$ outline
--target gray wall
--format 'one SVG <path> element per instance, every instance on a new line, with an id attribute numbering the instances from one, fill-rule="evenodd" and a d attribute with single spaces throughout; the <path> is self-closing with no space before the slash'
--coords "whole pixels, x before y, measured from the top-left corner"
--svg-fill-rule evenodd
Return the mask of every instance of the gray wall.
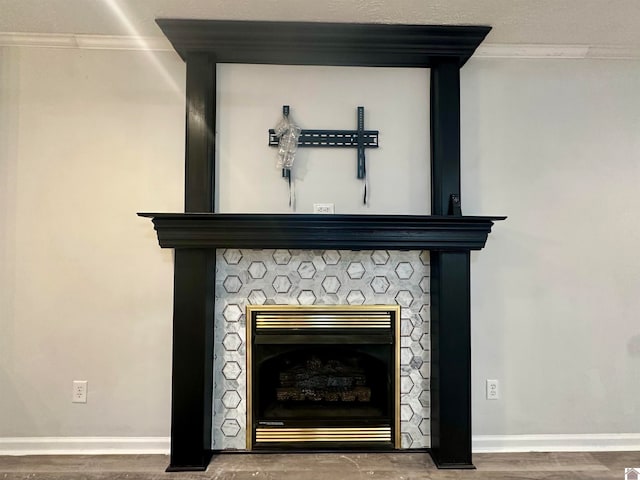
<path id="1" fill-rule="evenodd" d="M 0 50 L 0 119 L 0 333 L 0 436 L 150 436 L 169 435 L 171 356 L 172 252 L 160 250 L 148 220 L 136 217 L 136 211 L 182 210 L 184 101 L 160 75 L 144 53 L 63 49 L 8 48 Z M 88 404 L 71 404 L 71 383 L 73 379 L 89 381 Z M 161 54 L 158 58 L 176 80 L 182 84 L 183 65 L 173 54 Z"/>
<path id="2" fill-rule="evenodd" d="M 183 64 L 175 54 L 64 49 L 7 48 L 0 50 L 0 333 L 0 436 L 165 436 L 169 435 L 172 253 L 158 248 L 150 222 L 134 217 L 137 211 L 180 211 L 182 207 L 184 129 Z M 495 227 L 485 250 L 473 256 L 472 274 L 474 434 L 640 432 L 640 345 L 640 271 L 638 253 L 640 118 L 640 64 L 636 61 L 474 59 L 462 72 L 463 206 L 465 214 L 505 214 L 511 217 Z M 393 211 L 429 208 L 417 198 L 428 197 L 428 191 L 414 190 L 428 177 L 420 170 L 414 183 L 407 162 L 396 176 L 373 178 L 394 162 L 427 161 L 422 158 L 395 158 L 394 152 L 380 151 L 370 157 L 372 205 L 365 213 L 393 204 Z M 244 196 L 259 192 L 271 209 L 284 204 L 284 185 L 271 168 L 267 174 L 242 173 Z M 322 180 L 324 195 L 306 199 L 307 204 L 359 197 L 359 185 L 349 172 Z M 89 402 L 85 405 L 71 404 L 71 380 L 89 380 Z M 282 99 L 277 98 L 267 114 L 275 116 L 245 141 L 265 145 L 263 130 L 275 123 Z M 502 399 L 484 401 L 484 379 L 495 378 L 501 381 Z M 392 81 L 386 88 L 405 103 L 415 93 Z M 302 118 L 314 127 L 326 124 L 310 115 L 321 107 L 311 102 Z M 348 128 L 352 121 L 346 113 L 325 120 Z M 298 192 L 310 192 L 320 184 L 308 176 Z M 383 121 L 371 112 L 369 127 L 382 129 Z M 425 111 L 422 100 L 408 110 Z M 265 148 L 265 162 L 271 162 L 273 152 Z M 406 193 L 407 177 L 416 186 Z M 382 190 L 386 181 L 394 189 Z"/>
<path id="3" fill-rule="evenodd" d="M 465 67 L 462 79 L 462 176 L 463 207 L 466 214 L 505 214 L 510 218 L 496 226 L 484 251 L 472 256 L 472 338 L 474 431 L 481 434 L 586 433 L 640 433 L 640 359 L 640 252 L 640 225 L 637 220 L 640 207 L 640 96 L 637 89 L 640 79 L 640 62 L 608 60 L 473 60 Z M 502 400 L 484 401 L 484 379 L 497 378 L 502 382 Z"/>

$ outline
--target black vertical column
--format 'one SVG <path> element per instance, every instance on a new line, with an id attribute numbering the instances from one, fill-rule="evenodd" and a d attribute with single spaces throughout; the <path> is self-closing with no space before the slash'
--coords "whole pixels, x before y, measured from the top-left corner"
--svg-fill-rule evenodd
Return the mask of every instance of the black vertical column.
<path id="1" fill-rule="evenodd" d="M 170 465 L 167 471 L 205 470 L 210 460 L 211 440 L 213 375 L 212 371 L 213 353 L 213 298 L 212 291 L 214 287 L 215 259 L 210 250 L 200 249 L 177 249 L 175 253 L 174 272 L 174 305 L 173 352 L 171 431 L 171 452 Z"/>
<path id="2" fill-rule="evenodd" d="M 471 453 L 471 371 L 470 338 L 470 260 L 469 251 L 451 252 L 431 251 L 431 309 L 432 345 L 431 360 L 432 364 L 431 393 L 431 455 L 439 468 L 473 468 Z M 456 60 L 442 62 L 431 69 L 431 149 L 432 215 L 448 215 L 451 195 L 460 195 L 460 84 L 459 65 Z"/>
<path id="3" fill-rule="evenodd" d="M 174 267 L 173 367 L 172 374 L 171 450 L 169 471 L 205 470 L 211 456 L 212 397 L 213 387 L 213 328 L 215 288 L 215 249 L 176 249 Z M 186 96 L 185 212 L 214 212 L 214 195 L 215 89 L 215 65 L 207 55 L 195 54 L 187 57 Z"/>
<path id="4" fill-rule="evenodd" d="M 431 161 L 432 215 L 447 215 L 451 193 L 460 195 L 460 69 L 456 59 L 449 62 L 443 62 L 431 69 L 430 113 L 431 131 Z"/>
<path id="5" fill-rule="evenodd" d="M 186 128 L 185 151 L 185 212 L 214 212 L 215 161 L 215 122 L 216 66 L 206 54 L 190 54 L 186 60 Z"/>
<path id="6" fill-rule="evenodd" d="M 471 394 L 470 303 L 470 272 L 469 251 L 460 252 L 439 252 L 431 255 L 431 365 L 432 369 L 431 388 L 431 452 L 434 460 L 439 468 L 472 468 L 471 443 Z"/>

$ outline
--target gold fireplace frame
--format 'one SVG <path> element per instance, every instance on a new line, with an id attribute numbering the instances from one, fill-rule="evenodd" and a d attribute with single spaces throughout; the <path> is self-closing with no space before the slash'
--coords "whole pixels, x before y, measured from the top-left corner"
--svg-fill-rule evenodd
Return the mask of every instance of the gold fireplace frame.
<path id="1" fill-rule="evenodd" d="M 246 305 L 246 335 L 245 339 L 246 359 L 245 371 L 246 375 L 246 449 L 251 451 L 253 447 L 252 388 L 252 360 L 253 312 L 267 312 L 280 311 L 297 313 L 296 320 L 284 318 L 271 324 L 265 323 L 263 328 L 275 328 L 285 326 L 299 328 L 320 328 L 328 326 L 336 328 L 336 324 L 316 314 L 305 317 L 298 314 L 302 311 L 315 312 L 354 312 L 345 317 L 345 324 L 350 328 L 388 328 L 380 318 L 376 318 L 376 313 L 393 312 L 395 320 L 393 327 L 394 343 L 394 402 L 395 406 L 394 417 L 394 449 L 401 449 L 400 412 L 400 350 L 401 344 L 400 337 L 401 307 L 397 305 Z M 337 429 L 318 428 L 306 430 L 303 434 L 308 441 L 329 441 L 338 440 L 345 441 L 366 438 L 370 440 L 384 440 L 385 433 L 375 429 L 363 429 L 370 430 L 359 434 L 351 429 Z M 300 432 L 289 431 L 282 434 L 300 436 Z M 280 435 L 275 435 L 276 440 Z"/>

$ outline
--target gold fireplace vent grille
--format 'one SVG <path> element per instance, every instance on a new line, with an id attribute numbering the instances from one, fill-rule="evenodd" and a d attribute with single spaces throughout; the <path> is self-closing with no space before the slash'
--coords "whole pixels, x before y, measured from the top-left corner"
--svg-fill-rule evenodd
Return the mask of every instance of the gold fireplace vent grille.
<path id="1" fill-rule="evenodd" d="M 256 428 L 256 443 L 282 442 L 387 442 L 391 442 L 391 426 L 386 427 L 344 428 L 329 427 L 321 428 Z"/>
<path id="2" fill-rule="evenodd" d="M 320 328 L 327 329 L 342 328 L 391 329 L 391 312 L 387 311 L 373 311 L 356 313 L 347 311 L 343 312 L 337 311 L 329 313 L 325 311 L 311 312 L 307 311 L 286 311 L 260 312 L 256 314 L 256 329 L 288 329 L 295 328 L 299 329 Z"/>

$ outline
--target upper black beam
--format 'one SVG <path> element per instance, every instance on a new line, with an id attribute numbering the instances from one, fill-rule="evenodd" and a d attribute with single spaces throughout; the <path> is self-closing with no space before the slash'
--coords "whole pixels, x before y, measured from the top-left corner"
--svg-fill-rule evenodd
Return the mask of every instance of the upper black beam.
<path id="1" fill-rule="evenodd" d="M 501 220 L 507 217 L 377 215 L 249 214 L 198 214 L 138 213 L 144 217 L 151 217 L 158 234 L 160 246 L 164 248 L 275 248 L 318 249 L 323 248 L 360 250 L 365 249 L 426 249 L 442 251 L 461 250 L 478 250 L 483 248 L 494 221 Z"/>
<path id="2" fill-rule="evenodd" d="M 433 67 L 443 59 L 454 60 L 458 66 L 463 66 L 492 28 L 488 26 L 405 25 L 389 24 L 358 24 L 303 22 L 286 22 L 206 20 L 156 19 L 157 23 L 184 61 L 192 53 L 205 53 L 214 57 L 217 63 L 238 63 L 261 64 L 403 67 Z"/>

